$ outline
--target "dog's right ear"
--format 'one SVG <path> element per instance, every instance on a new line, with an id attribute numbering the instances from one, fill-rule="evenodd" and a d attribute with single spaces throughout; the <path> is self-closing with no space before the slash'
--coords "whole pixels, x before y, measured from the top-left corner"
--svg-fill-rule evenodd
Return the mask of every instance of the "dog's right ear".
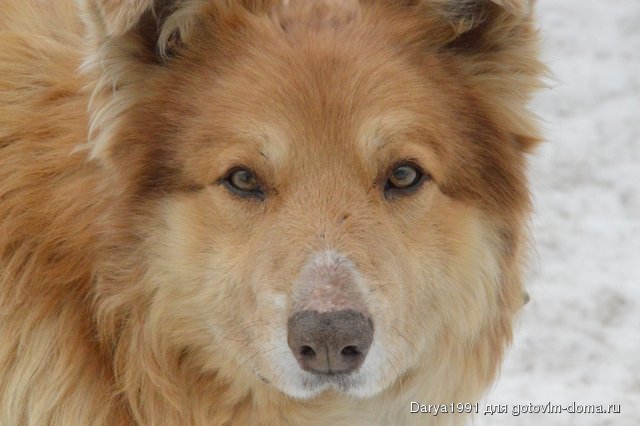
<path id="1" fill-rule="evenodd" d="M 122 48 L 119 53 L 129 52 L 138 58 L 161 62 L 169 57 L 182 45 L 187 42 L 206 2 L 202 0 L 80 0 L 84 21 L 87 27 L 89 37 L 94 41 L 96 49 L 101 49 L 105 44 L 117 48 L 119 44 Z"/>
<path id="2" fill-rule="evenodd" d="M 117 144 L 123 137 L 116 134 L 120 121 L 134 105 L 134 101 L 140 101 L 146 95 L 145 84 L 150 78 L 170 65 L 172 59 L 187 49 L 199 24 L 210 11 L 210 2 L 206 0 L 77 0 L 82 13 L 89 45 L 83 66 L 83 72 L 92 74 L 93 91 L 89 107 L 90 123 L 87 146 L 92 158 L 108 162 Z"/>

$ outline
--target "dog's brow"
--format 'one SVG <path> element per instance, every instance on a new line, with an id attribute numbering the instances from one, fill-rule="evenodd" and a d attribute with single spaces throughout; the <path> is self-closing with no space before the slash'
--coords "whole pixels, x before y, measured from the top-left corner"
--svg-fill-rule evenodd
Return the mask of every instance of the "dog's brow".
<path id="1" fill-rule="evenodd" d="M 416 123 L 417 118 L 413 112 L 402 110 L 392 111 L 373 117 L 368 117 L 359 128 L 358 137 L 358 144 L 365 158 L 371 158 L 378 151 L 385 147 L 393 136 L 406 130 Z"/>
<path id="2" fill-rule="evenodd" d="M 239 126 L 236 130 L 237 134 L 251 143 L 256 145 L 261 156 L 265 158 L 267 161 L 275 166 L 284 162 L 286 157 L 287 149 L 287 139 L 286 132 L 271 123 L 259 122 L 251 122 L 244 126 Z"/>

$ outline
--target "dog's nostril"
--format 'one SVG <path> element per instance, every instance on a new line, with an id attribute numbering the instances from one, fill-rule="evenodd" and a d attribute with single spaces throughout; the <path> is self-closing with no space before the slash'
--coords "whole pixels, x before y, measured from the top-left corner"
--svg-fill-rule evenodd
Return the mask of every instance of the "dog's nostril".
<path id="1" fill-rule="evenodd" d="M 312 347 L 308 346 L 302 346 L 300 349 L 300 354 L 303 358 L 307 359 L 311 359 L 315 357 L 316 353 Z"/>
<path id="2" fill-rule="evenodd" d="M 345 357 L 350 357 L 352 358 L 361 355 L 361 353 L 356 346 L 345 346 L 341 351 L 341 355 Z"/>

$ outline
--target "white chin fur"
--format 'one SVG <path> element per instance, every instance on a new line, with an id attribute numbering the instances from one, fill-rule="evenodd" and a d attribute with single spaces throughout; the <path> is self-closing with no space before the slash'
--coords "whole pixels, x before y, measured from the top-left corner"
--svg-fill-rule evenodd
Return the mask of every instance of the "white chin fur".
<path id="1" fill-rule="evenodd" d="M 274 367 L 272 384 L 282 392 L 293 398 L 304 400 L 313 398 L 330 389 L 335 390 L 350 396 L 363 399 L 372 397 L 380 393 L 393 383 L 396 377 L 390 377 L 388 372 L 384 371 L 384 367 L 389 365 L 388 361 L 383 358 L 381 351 L 377 350 L 375 342 L 360 369 L 353 374 L 332 378 L 316 375 L 302 370 L 288 348 L 283 347 L 272 352 L 271 362 Z"/>
<path id="2" fill-rule="evenodd" d="M 295 399 L 306 400 L 314 398 L 327 390 L 332 390 L 340 392 L 352 397 L 363 399 L 369 398 L 381 393 L 384 389 L 370 384 L 376 381 L 370 380 L 364 380 L 361 374 L 356 373 L 350 376 L 346 376 L 339 378 L 327 378 L 302 371 L 294 373 L 286 379 L 282 376 L 278 383 L 273 383 L 280 391 Z"/>

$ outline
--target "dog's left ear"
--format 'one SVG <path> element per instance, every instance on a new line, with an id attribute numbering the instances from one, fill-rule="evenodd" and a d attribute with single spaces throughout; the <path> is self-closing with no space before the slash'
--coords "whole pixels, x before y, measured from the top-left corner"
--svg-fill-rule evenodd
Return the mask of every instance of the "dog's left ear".
<path id="1" fill-rule="evenodd" d="M 535 126 L 525 108 L 533 92 L 542 86 L 540 79 L 547 71 L 539 59 L 538 33 L 533 21 L 533 11 L 535 0 L 405 0 L 405 7 L 412 7 L 424 29 L 421 39 L 443 59 L 453 64 L 461 73 L 468 87 L 477 89 L 477 93 L 501 116 L 500 120 L 514 136 L 518 146 L 525 152 L 536 146 L 539 139 Z"/>
<path id="2" fill-rule="evenodd" d="M 421 0 L 422 6 L 431 16 L 440 21 L 440 26 L 434 24 L 434 28 L 439 28 L 436 39 L 443 49 L 451 49 L 461 54 L 471 55 L 475 54 L 504 53 L 505 50 L 530 48 L 536 37 L 536 33 L 532 25 L 532 17 L 534 0 Z"/>

